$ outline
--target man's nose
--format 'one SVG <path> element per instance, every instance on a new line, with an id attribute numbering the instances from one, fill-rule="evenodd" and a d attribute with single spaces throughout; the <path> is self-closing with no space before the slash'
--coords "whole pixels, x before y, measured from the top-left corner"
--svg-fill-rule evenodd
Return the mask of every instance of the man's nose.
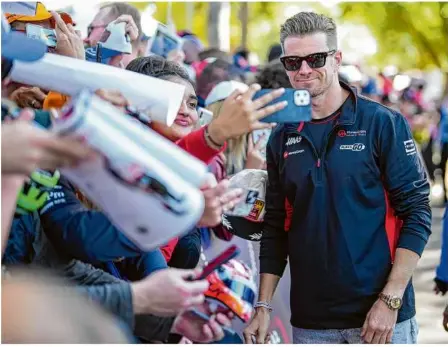
<path id="1" fill-rule="evenodd" d="M 299 70 L 299 74 L 303 75 L 307 75 L 311 73 L 313 71 L 312 68 L 310 68 L 308 64 L 305 60 L 303 61 L 302 62 Z"/>

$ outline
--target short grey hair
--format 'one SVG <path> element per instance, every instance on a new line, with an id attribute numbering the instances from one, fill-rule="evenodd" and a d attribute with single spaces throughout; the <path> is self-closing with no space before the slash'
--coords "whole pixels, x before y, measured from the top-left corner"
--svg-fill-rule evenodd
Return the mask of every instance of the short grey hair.
<path id="1" fill-rule="evenodd" d="M 292 36 L 303 36 L 318 33 L 322 33 L 326 34 L 327 40 L 327 44 L 330 50 L 337 50 L 337 30 L 336 25 L 333 19 L 324 15 L 311 12 L 300 12 L 295 15 L 287 19 L 285 23 L 281 26 L 280 35 L 280 41 L 284 50 L 284 43 L 287 37 Z"/>

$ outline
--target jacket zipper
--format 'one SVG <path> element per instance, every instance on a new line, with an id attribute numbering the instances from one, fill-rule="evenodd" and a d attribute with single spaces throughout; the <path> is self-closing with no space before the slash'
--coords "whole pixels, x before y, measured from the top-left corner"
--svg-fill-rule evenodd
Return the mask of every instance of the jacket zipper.
<path id="1" fill-rule="evenodd" d="M 320 156 L 318 156 L 318 160 L 317 167 L 319 168 L 318 173 L 318 181 L 321 182 L 322 180 L 322 173 L 323 169 L 321 168 L 322 164 L 322 162 L 326 156 L 327 152 L 328 146 L 329 141 L 334 132 L 339 128 L 339 125 L 335 125 L 332 129 L 327 136 L 323 145 L 323 148 L 320 154 Z"/>
<path id="2" fill-rule="evenodd" d="M 317 178 L 318 182 L 322 182 L 322 178 L 323 174 L 322 173 L 323 169 L 322 167 L 322 163 L 325 157 L 329 140 L 330 140 L 330 138 L 333 134 L 339 127 L 339 125 L 335 125 L 332 129 L 326 138 L 323 146 L 323 150 L 319 153 L 310 138 L 304 134 L 297 131 L 293 131 L 292 133 L 302 137 L 302 138 L 306 139 L 311 146 L 314 154 L 316 158 L 317 176 Z"/>

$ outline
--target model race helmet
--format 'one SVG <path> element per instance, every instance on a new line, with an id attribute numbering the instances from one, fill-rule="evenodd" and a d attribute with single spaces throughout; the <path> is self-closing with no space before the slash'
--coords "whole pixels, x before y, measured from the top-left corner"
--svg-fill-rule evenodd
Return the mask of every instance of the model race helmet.
<path id="1" fill-rule="evenodd" d="M 256 284 L 253 277 L 252 271 L 243 263 L 237 260 L 232 259 L 218 268 L 207 277 L 210 285 L 208 290 L 205 293 L 206 302 L 209 306 L 209 310 L 213 313 L 227 313 L 231 311 L 240 319 L 244 322 L 248 322 L 252 316 L 254 302 L 256 295 Z"/>

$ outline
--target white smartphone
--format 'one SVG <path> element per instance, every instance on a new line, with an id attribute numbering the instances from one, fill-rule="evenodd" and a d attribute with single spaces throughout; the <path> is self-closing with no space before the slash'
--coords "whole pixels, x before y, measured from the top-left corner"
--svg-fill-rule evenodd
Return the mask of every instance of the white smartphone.
<path id="1" fill-rule="evenodd" d="M 212 121 L 213 117 L 213 113 L 205 108 L 199 107 L 198 110 L 199 119 L 199 123 L 201 127 L 207 125 Z"/>
<path id="2" fill-rule="evenodd" d="M 260 130 L 254 130 L 252 133 L 252 138 L 254 146 L 259 142 L 263 135 L 265 135 L 263 139 L 260 141 L 262 141 L 260 149 L 260 152 L 265 159 L 266 157 L 266 147 L 270 136 L 272 131 L 272 129 L 262 129 Z"/>

